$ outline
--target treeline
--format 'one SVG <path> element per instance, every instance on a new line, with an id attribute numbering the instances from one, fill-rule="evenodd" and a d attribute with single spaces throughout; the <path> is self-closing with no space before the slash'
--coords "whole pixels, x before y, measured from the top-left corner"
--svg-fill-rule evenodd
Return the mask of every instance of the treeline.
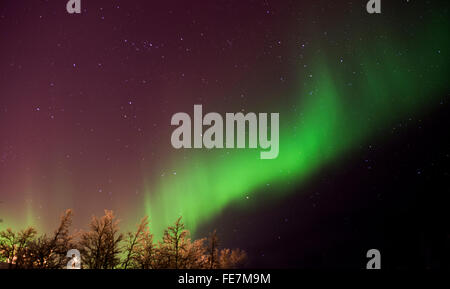
<path id="1" fill-rule="evenodd" d="M 0 262 L 6 263 L 9 268 L 22 269 L 60 269 L 65 268 L 72 257 L 67 257 L 68 250 L 77 249 L 81 256 L 81 268 L 90 269 L 220 269 L 239 268 L 243 266 L 246 260 L 246 253 L 239 249 L 232 250 L 224 248 L 219 249 L 219 240 L 215 231 L 210 233 L 208 237 L 196 240 L 191 240 L 189 231 L 185 229 L 181 217 L 172 225 L 165 230 L 162 240 L 155 242 L 149 228 L 148 217 L 143 218 L 137 227 L 136 231 L 124 234 L 119 231 L 119 223 L 112 211 L 105 210 L 105 215 L 99 218 L 94 216 L 89 225 L 89 230 L 70 234 L 70 227 L 72 223 L 72 210 L 67 210 L 62 216 L 59 226 L 52 235 L 43 234 L 38 236 L 36 229 L 30 227 L 18 232 L 8 229 L 0 232 Z"/>

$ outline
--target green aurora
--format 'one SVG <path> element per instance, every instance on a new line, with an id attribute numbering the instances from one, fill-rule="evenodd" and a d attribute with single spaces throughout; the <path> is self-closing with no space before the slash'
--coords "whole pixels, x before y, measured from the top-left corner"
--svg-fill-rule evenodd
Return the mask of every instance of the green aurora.
<path id="1" fill-rule="evenodd" d="M 419 116 L 439 104 L 442 96 L 446 93 L 449 57 L 448 22 L 444 17 L 435 17 L 431 26 L 422 28 L 413 41 L 396 41 L 387 45 L 385 41 L 370 40 L 370 45 L 362 46 L 358 53 L 344 65 L 336 65 L 336 59 L 326 59 L 327 51 L 324 47 L 320 57 L 314 57 L 311 62 L 312 74 L 304 76 L 293 96 L 298 100 L 297 111 L 289 110 L 280 113 L 280 152 L 278 158 L 273 160 L 261 160 L 256 150 L 218 150 L 214 152 L 196 151 L 189 160 L 175 162 L 176 175 L 169 175 L 159 179 L 158 183 L 148 182 L 144 209 L 150 218 L 154 234 L 159 237 L 165 227 L 173 222 L 178 216 L 182 216 L 188 228 L 193 232 L 203 223 L 215 217 L 226 207 L 231 205 L 247 208 L 246 198 L 270 185 L 273 198 L 281 198 L 303 183 L 319 169 L 372 139 L 388 137 L 389 126 L 395 122 Z M 356 76 L 349 67 L 359 71 Z"/>

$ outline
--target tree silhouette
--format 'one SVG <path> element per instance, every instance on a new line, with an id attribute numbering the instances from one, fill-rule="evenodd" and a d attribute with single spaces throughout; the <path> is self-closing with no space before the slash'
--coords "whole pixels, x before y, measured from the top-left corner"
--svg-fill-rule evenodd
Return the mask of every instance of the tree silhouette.
<path id="1" fill-rule="evenodd" d="M 205 247 L 206 238 L 202 238 L 194 241 L 193 242 L 189 239 L 187 239 L 186 246 L 186 250 L 182 252 L 182 257 L 183 255 L 181 266 L 180 268 L 185 269 L 202 269 L 207 268 L 207 264 L 208 262 L 206 246 Z"/>
<path id="2" fill-rule="evenodd" d="M 67 210 L 61 217 L 60 224 L 53 234 L 49 236 L 45 234 L 38 236 L 36 230 L 31 227 L 16 233 L 10 228 L 0 232 L 0 262 L 6 262 L 9 268 L 31 268 L 50 269 L 65 268 L 69 259 L 65 256 L 70 249 L 78 249 L 81 254 L 82 267 L 92 269 L 113 269 L 117 268 L 130 269 L 216 269 L 239 268 L 244 266 L 247 257 L 245 252 L 239 249 L 219 249 L 220 242 L 215 230 L 206 238 L 191 240 L 190 235 L 180 217 L 164 231 L 163 239 L 155 244 L 149 228 L 149 222 L 147 217 L 143 218 L 137 226 L 136 231 L 124 235 L 119 232 L 119 222 L 111 211 L 105 210 L 105 215 L 100 218 L 93 216 L 89 225 L 89 230 L 76 235 L 71 235 L 69 230 L 72 223 L 73 210 Z"/>
<path id="3" fill-rule="evenodd" d="M 141 221 L 135 233 L 128 232 L 126 241 L 125 250 L 126 256 L 122 264 L 123 269 L 126 269 L 130 268 L 135 269 L 139 268 L 142 269 L 148 269 L 152 268 L 152 259 L 154 251 L 153 237 L 150 233 L 148 226 L 148 217 L 144 217 Z"/>
<path id="4" fill-rule="evenodd" d="M 182 260 L 182 252 L 185 252 L 187 249 L 187 240 L 188 232 L 185 228 L 184 224 L 181 219 L 183 217 L 179 217 L 173 226 L 169 226 L 165 231 L 163 237 L 163 242 L 159 244 L 159 251 L 161 260 L 160 264 L 162 268 L 171 268 L 178 269 Z"/>
<path id="5" fill-rule="evenodd" d="M 229 250 L 231 249 L 222 249 L 220 252 L 219 262 L 220 264 L 220 268 L 225 269 L 236 269 L 242 267 L 245 263 L 247 259 L 247 254 L 243 251 L 239 249 Z"/>
<path id="6" fill-rule="evenodd" d="M 67 263 L 66 253 L 73 247 L 73 236 L 69 234 L 69 229 L 72 223 L 72 210 L 67 210 L 61 217 L 60 224 L 51 237 L 49 237 L 45 234 L 30 242 L 26 254 L 26 267 L 30 268 L 51 269 L 59 269 Z"/>
<path id="7" fill-rule="evenodd" d="M 7 230 L 0 232 L 0 247 L 1 257 L 2 261 L 9 263 L 9 268 L 24 268 L 26 264 L 26 255 L 28 247 L 37 233 L 35 229 L 30 227 L 17 233 L 15 233 L 12 229 L 8 228 Z"/>
<path id="8" fill-rule="evenodd" d="M 1 222 L 2 224 L 3 220 L 0 216 L 0 224 Z M 4 202 L 0 201 L 0 205 Z"/>
<path id="9" fill-rule="evenodd" d="M 123 234 L 119 233 L 118 221 L 112 211 L 105 210 L 105 215 L 99 219 L 93 215 L 90 225 L 90 230 L 81 234 L 81 239 L 79 243 L 79 248 L 82 258 L 82 264 L 92 269 L 113 269 L 120 264 L 120 260 L 119 256 L 121 250 L 119 245 L 123 238 Z"/>
<path id="10" fill-rule="evenodd" d="M 208 240 L 208 255 L 209 253 L 208 260 L 208 268 L 210 269 L 214 269 L 219 268 L 220 265 L 219 260 L 219 248 L 218 250 L 219 244 L 219 238 L 218 238 L 216 230 L 215 230 L 209 235 Z"/>

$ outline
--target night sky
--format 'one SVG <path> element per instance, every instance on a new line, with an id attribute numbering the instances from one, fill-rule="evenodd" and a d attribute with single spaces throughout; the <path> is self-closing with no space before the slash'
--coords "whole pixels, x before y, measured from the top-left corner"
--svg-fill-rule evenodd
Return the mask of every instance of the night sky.
<path id="1" fill-rule="evenodd" d="M 66 1 L 0 0 L 0 207 L 1 229 L 8 227 L 19 229 L 31 224 L 46 233 L 54 229 L 61 213 L 69 207 L 75 211 L 74 228 L 85 229 L 92 215 L 101 215 L 104 209 L 112 209 L 121 220 L 122 229 L 132 229 L 143 216 L 148 215 L 153 233 L 160 238 L 163 228 L 181 216 L 195 237 L 202 237 L 216 228 L 224 246 L 241 248 L 249 253 L 249 267 L 282 268 L 365 268 L 367 249 L 378 248 L 387 267 L 396 269 L 419 268 L 449 268 L 450 228 L 444 193 L 449 192 L 450 143 L 447 139 L 450 122 L 448 74 L 450 56 L 448 1 L 382 1 L 382 14 L 367 14 L 364 1 L 206 1 L 82 0 L 82 13 L 70 15 L 65 10 Z M 173 114 L 184 111 L 193 116 L 193 104 L 202 104 L 204 112 L 256 112 L 280 112 L 280 154 L 274 161 L 259 159 L 260 149 L 174 149 L 169 141 L 174 127 L 169 124 Z"/>

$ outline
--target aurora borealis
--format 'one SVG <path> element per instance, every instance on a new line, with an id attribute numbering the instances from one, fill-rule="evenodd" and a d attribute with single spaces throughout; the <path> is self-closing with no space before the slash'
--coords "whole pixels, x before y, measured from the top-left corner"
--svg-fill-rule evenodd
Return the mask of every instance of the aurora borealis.
<path id="1" fill-rule="evenodd" d="M 81 15 L 68 15 L 60 1 L 35 1 L 30 5 L 7 0 L 0 3 L 0 35 L 2 39 L 0 58 L 0 219 L 0 228 L 32 225 L 45 230 L 52 230 L 61 212 L 67 208 L 75 210 L 75 227 L 83 228 L 91 216 L 101 214 L 105 208 L 114 210 L 122 221 L 122 228 L 132 228 L 143 215 L 148 215 L 155 236 L 160 237 L 164 228 L 181 215 L 193 234 L 207 222 L 228 223 L 219 216 L 225 209 L 259 210 L 253 201 L 263 190 L 271 196 L 265 202 L 282 200 L 293 195 L 323 168 L 338 164 L 345 167 L 344 158 L 375 139 L 381 145 L 393 138 L 389 131 L 396 123 L 416 120 L 442 106 L 442 96 L 448 94 L 449 55 L 448 4 L 437 1 L 385 4 L 381 15 L 370 15 L 365 12 L 365 2 L 305 1 L 199 1 L 195 3 L 105 0 L 85 3 Z M 259 158 L 260 149 L 176 150 L 170 145 L 170 117 L 179 110 L 192 113 L 193 104 L 201 104 L 206 112 L 276 112 L 280 114 L 280 148 L 278 158 L 271 160 Z"/>
<path id="2" fill-rule="evenodd" d="M 176 170 L 176 176 L 164 179 L 154 190 L 157 194 L 155 201 L 153 195 L 147 199 L 147 211 L 153 220 L 162 220 L 161 231 L 178 214 L 185 217 L 190 227 L 195 228 L 202 220 L 210 218 L 233 201 L 243 200 L 269 183 L 273 183 L 279 190 L 272 196 L 280 197 L 293 186 L 297 185 L 320 167 L 348 152 L 353 146 L 366 142 L 368 137 L 383 137 L 376 134 L 376 129 L 388 124 L 399 118 L 424 112 L 439 103 L 439 99 L 428 99 L 428 95 L 445 90 L 448 68 L 439 64 L 448 62 L 448 57 L 439 52 L 440 47 L 449 47 L 448 39 L 444 39 L 447 29 L 431 28 L 430 32 L 423 31 L 421 36 L 434 35 L 434 39 L 442 39 L 443 42 L 436 43 L 434 51 L 428 47 L 414 47 L 399 59 L 395 55 L 397 47 L 390 45 L 365 50 L 363 54 L 375 55 L 376 61 L 367 59 L 362 55 L 355 55 L 355 59 L 350 60 L 355 67 L 360 63 L 364 64 L 364 73 L 359 82 L 350 88 L 345 86 L 350 81 L 340 69 L 332 69 L 326 60 L 312 60 L 312 78 L 303 82 L 304 86 L 294 93 L 301 100 L 298 105 L 299 111 L 282 113 L 284 126 L 281 132 L 282 151 L 276 160 L 260 160 L 254 153 L 230 151 L 226 159 L 222 154 L 204 157 L 200 152 L 192 160 L 182 163 Z M 427 91 L 422 91 L 422 72 L 428 65 L 435 65 L 440 68 L 434 72 L 432 78 L 436 84 Z M 416 64 L 413 59 L 427 59 L 427 65 Z M 447 22 L 437 22 L 435 27 L 449 27 Z M 154 227 L 159 228 L 157 221 Z"/>

